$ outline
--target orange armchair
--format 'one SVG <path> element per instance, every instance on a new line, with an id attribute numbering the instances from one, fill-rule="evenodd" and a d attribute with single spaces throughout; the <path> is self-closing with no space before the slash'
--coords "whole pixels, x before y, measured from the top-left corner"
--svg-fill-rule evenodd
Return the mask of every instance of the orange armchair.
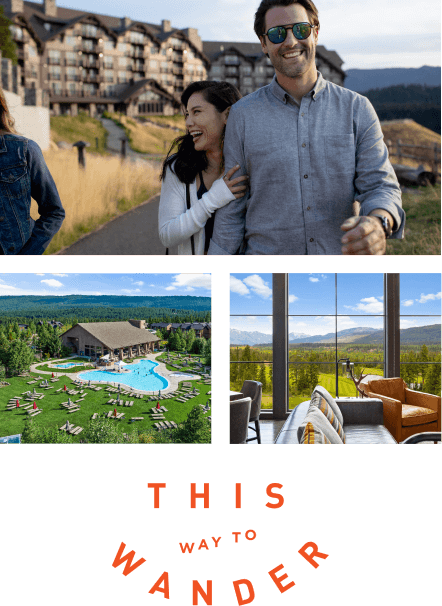
<path id="1" fill-rule="evenodd" d="M 384 424 L 397 441 L 401 442 L 411 436 L 421 432 L 441 431 L 441 397 L 408 389 L 402 378 L 392 378 L 390 379 L 372 380 L 360 386 L 368 397 L 381 399 L 383 403 Z"/>

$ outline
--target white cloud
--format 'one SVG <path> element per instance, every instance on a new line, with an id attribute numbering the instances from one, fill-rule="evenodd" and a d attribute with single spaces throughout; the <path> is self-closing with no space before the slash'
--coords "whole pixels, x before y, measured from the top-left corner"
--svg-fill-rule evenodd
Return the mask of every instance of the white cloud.
<path id="1" fill-rule="evenodd" d="M 4 283 L 3 280 L 0 280 L 0 292 L 6 291 L 17 290 L 19 290 L 15 287 Z"/>
<path id="2" fill-rule="evenodd" d="M 51 274 L 51 275 L 59 277 L 68 277 L 68 274 L 60 274 L 55 273 Z"/>
<path id="3" fill-rule="evenodd" d="M 242 281 L 235 277 L 231 275 L 230 276 L 230 291 L 240 295 L 249 295 L 250 293 L 249 289 L 247 287 Z"/>
<path id="4" fill-rule="evenodd" d="M 38 273 L 34 275 L 38 276 L 43 276 L 46 274 L 42 273 Z"/>
<path id="5" fill-rule="evenodd" d="M 310 277 L 309 280 L 311 282 L 316 283 L 314 282 L 319 282 L 319 279 L 318 278 Z"/>
<path id="6" fill-rule="evenodd" d="M 243 281 L 255 294 L 265 299 L 271 298 L 272 294 L 272 290 L 264 280 L 258 275 L 254 274 L 246 277 Z"/>
<path id="7" fill-rule="evenodd" d="M 144 282 L 143 281 L 140 281 L 132 283 L 137 286 L 143 286 L 144 284 Z"/>
<path id="8" fill-rule="evenodd" d="M 402 304 L 404 307 L 408 307 L 413 305 L 414 301 L 412 300 L 407 300 L 402 303 Z"/>
<path id="9" fill-rule="evenodd" d="M 63 286 L 63 284 L 57 280 L 51 279 L 46 279 L 41 281 L 41 283 L 43 283 L 47 285 L 52 288 L 59 288 Z"/>
<path id="10" fill-rule="evenodd" d="M 427 301 L 431 301 L 441 299 L 441 292 L 440 292 L 436 294 L 430 294 L 426 295 L 422 293 L 420 299 L 415 299 L 420 303 L 426 303 Z"/>
<path id="11" fill-rule="evenodd" d="M 369 297 L 367 298 L 363 298 L 360 303 L 355 306 L 344 305 L 345 308 L 366 313 L 376 313 L 380 314 L 383 313 L 383 302 L 379 298 L 373 297 Z"/>
<path id="12" fill-rule="evenodd" d="M 292 294 L 293 295 L 289 295 L 288 301 L 290 302 L 288 303 L 292 303 L 300 299 L 296 296 Z"/>
<path id="13" fill-rule="evenodd" d="M 169 287 L 166 287 L 166 290 L 174 290 L 177 288 L 186 288 L 188 292 L 190 289 L 194 289 L 201 288 L 211 290 L 211 274 L 178 274 L 173 276 L 173 281 Z"/>
<path id="14" fill-rule="evenodd" d="M 126 294 L 130 294 L 138 292 L 140 292 L 140 289 L 121 289 L 121 293 L 122 292 Z"/>

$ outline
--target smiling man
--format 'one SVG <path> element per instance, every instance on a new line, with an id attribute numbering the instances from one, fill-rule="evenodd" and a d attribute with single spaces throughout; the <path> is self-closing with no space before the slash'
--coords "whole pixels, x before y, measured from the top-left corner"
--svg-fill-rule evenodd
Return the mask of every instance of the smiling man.
<path id="1" fill-rule="evenodd" d="M 238 164 L 242 167 L 237 174 L 249 174 L 250 190 L 246 195 L 217 211 L 209 254 L 385 254 L 387 237 L 402 238 L 405 221 L 398 182 L 390 162 L 377 115 L 367 98 L 325 80 L 315 67 L 315 55 L 319 32 L 318 11 L 311 0 L 262 0 L 255 16 L 255 29 L 265 53 L 275 68 L 275 77 L 270 84 L 243 98 L 232 107 L 227 124 L 224 148 L 226 170 Z M 357 207 L 359 214 L 354 216 Z"/>

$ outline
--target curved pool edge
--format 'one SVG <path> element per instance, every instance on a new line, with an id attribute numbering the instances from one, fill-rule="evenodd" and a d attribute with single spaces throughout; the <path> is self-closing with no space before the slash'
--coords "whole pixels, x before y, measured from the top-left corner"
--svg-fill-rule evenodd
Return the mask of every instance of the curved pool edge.
<path id="1" fill-rule="evenodd" d="M 179 388 L 179 384 L 187 379 L 176 380 L 179 378 L 177 377 L 170 377 L 169 375 L 177 371 L 171 371 L 167 370 L 165 363 L 161 361 L 156 362 L 155 358 L 165 352 L 156 352 L 145 357 L 142 359 L 153 361 L 159 366 L 159 370 L 163 378 L 167 379 L 169 383 L 169 387 L 160 391 L 165 394 L 175 391 Z M 71 372 L 66 372 L 70 369 L 53 369 L 56 375 L 66 376 L 69 380 L 78 380 L 80 373 Z M 40 373 L 43 375 L 50 375 L 52 371 L 40 371 L 35 367 L 47 363 L 43 361 L 31 365 L 30 370 L 34 373 Z M 134 389 L 134 393 L 139 393 L 145 395 L 155 395 L 157 390 L 153 392 L 149 391 Z M 91 384 L 103 385 L 112 385 L 112 382 L 91 380 Z M 194 375 L 194 380 L 202 380 L 201 375 Z M 63 358 L 58 361 L 69 360 L 71 358 Z M 133 362 L 137 363 L 138 361 Z"/>
<path id="2" fill-rule="evenodd" d="M 124 367 L 132 372 L 126 373 L 120 373 L 114 370 L 107 370 L 104 368 L 100 368 L 88 371 L 83 371 L 78 374 L 78 379 L 82 381 L 94 383 L 104 383 L 115 386 L 119 384 L 129 390 L 135 393 L 151 394 L 153 395 L 159 392 L 165 393 L 169 392 L 170 382 L 167 377 L 158 372 L 159 368 L 159 363 L 154 360 L 143 358 L 135 361 Z M 152 373 L 155 377 L 156 381 L 162 384 L 157 386 L 153 389 L 144 389 L 141 387 L 130 384 L 130 379 L 137 380 L 143 379 L 133 374 L 136 370 L 136 366 L 143 361 L 148 362 L 152 365 L 151 367 Z M 94 373 L 98 374 L 101 372 L 111 375 L 102 381 L 97 377 L 93 379 L 87 378 L 87 374 Z M 115 380 L 110 379 L 115 376 Z M 167 385 L 163 385 L 164 381 Z"/>

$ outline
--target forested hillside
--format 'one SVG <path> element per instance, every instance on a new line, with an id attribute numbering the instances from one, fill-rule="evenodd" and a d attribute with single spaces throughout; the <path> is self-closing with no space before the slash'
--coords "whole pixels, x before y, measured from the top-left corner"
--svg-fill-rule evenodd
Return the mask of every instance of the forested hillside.
<path id="1" fill-rule="evenodd" d="M 210 321 L 210 315 L 211 301 L 210 297 L 178 296 L 154 296 L 150 297 L 69 295 L 70 296 L 6 296 L 0 297 L 0 321 L 6 322 L 11 320 L 26 324 L 32 319 L 37 320 L 55 320 L 72 325 L 77 322 L 100 321 L 120 321 L 132 319 L 144 319 L 149 322 L 161 322 Z"/>

